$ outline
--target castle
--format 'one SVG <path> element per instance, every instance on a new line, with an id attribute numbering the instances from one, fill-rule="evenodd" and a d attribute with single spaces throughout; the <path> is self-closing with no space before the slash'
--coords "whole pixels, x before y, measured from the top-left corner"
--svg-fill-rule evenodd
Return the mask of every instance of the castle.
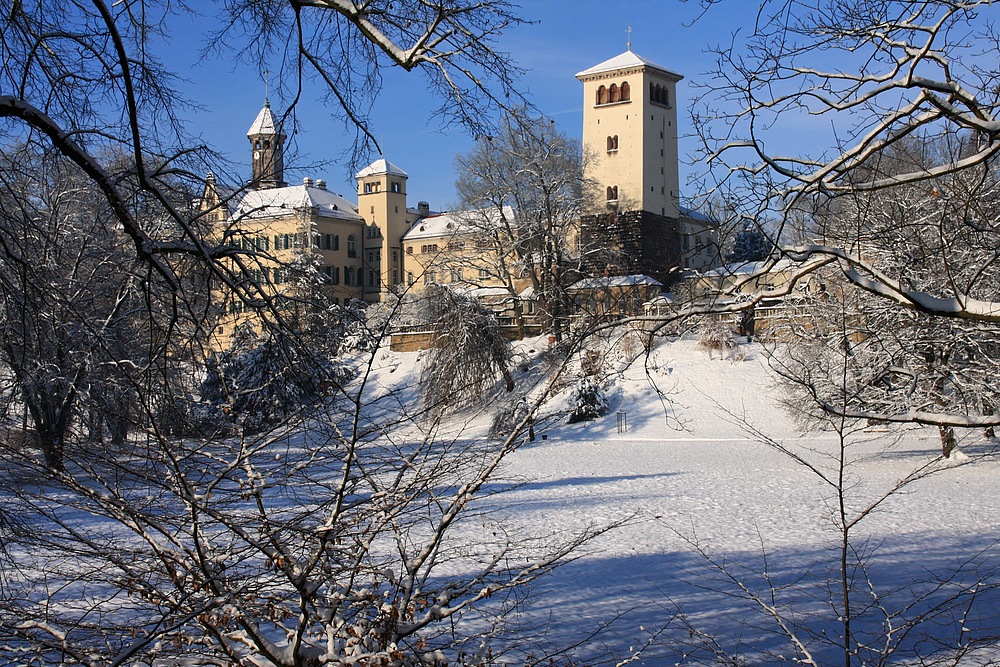
<path id="1" fill-rule="evenodd" d="M 259 260 L 246 270 L 255 281 L 279 292 L 288 284 L 287 265 L 305 251 L 311 252 L 336 304 L 359 298 L 371 303 L 407 289 L 418 290 L 431 283 L 458 284 L 482 289 L 491 287 L 524 288 L 523 276 L 498 275 L 489 255 L 503 250 L 486 247 L 467 234 L 466 215 L 433 213 L 425 202 L 407 206 L 407 172 L 383 158 L 357 172 L 357 205 L 329 190 L 325 181 L 305 178 L 299 186 L 284 182 L 284 136 L 267 101 L 247 132 L 252 154 L 252 181 L 234 207 L 227 206 L 210 174 L 200 206 L 206 218 L 224 230 L 229 242 L 255 252 Z M 681 206 L 678 167 L 676 85 L 683 77 L 629 51 L 578 73 L 584 93 L 583 146 L 592 159 L 585 162 L 585 179 L 600 184 L 600 197 L 590 203 L 590 213 L 581 219 L 579 234 L 595 252 L 588 252 L 583 265 L 584 274 L 604 277 L 642 274 L 669 285 L 682 269 L 707 269 L 718 255 L 715 223 Z M 230 299 L 228 314 L 238 319 L 244 307 L 239 299 Z"/>

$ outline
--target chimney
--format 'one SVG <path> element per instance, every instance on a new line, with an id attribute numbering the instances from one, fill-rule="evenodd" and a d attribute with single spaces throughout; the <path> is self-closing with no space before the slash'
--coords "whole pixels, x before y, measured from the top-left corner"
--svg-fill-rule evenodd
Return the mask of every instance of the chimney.
<path id="1" fill-rule="evenodd" d="M 313 186 L 313 182 L 312 178 L 308 177 L 304 177 L 303 180 L 303 185 L 307 187 L 309 187 Z"/>
<path id="2" fill-rule="evenodd" d="M 325 180 L 323 179 L 317 179 L 315 182 L 316 187 L 320 189 L 325 190 L 327 185 Z"/>
<path id="3" fill-rule="evenodd" d="M 425 201 L 419 201 L 417 205 L 418 214 L 422 217 L 426 217 L 430 214 L 429 207 L 429 203 Z"/>

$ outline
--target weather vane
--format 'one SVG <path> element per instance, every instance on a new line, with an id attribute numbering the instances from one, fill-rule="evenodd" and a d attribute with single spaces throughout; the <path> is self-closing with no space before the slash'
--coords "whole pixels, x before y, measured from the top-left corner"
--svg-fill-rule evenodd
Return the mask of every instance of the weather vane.
<path id="1" fill-rule="evenodd" d="M 627 50 L 631 52 L 631 38 L 632 28 L 630 24 L 628 24 L 626 32 L 627 34 Z"/>
<path id="2" fill-rule="evenodd" d="M 266 67 L 263 72 L 263 76 L 265 85 L 265 102 L 269 101 L 269 81 L 268 77 L 269 71 Z"/>

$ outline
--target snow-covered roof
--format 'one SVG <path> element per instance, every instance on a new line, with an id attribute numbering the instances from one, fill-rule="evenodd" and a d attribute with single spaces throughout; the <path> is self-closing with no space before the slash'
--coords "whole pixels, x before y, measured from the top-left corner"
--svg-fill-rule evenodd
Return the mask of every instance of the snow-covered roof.
<path id="1" fill-rule="evenodd" d="M 718 226 L 718 221 L 711 217 L 695 210 L 684 206 L 679 206 L 679 212 L 682 217 L 712 225 Z"/>
<path id="2" fill-rule="evenodd" d="M 357 173 L 355 178 L 361 178 L 369 176 L 385 174 L 399 176 L 408 178 L 408 174 L 400 168 L 387 160 L 383 158 L 375 161 Z"/>
<path id="3" fill-rule="evenodd" d="M 635 275 L 599 277 L 582 279 L 569 287 L 568 290 L 582 290 L 605 289 L 613 287 L 650 286 L 662 286 L 662 283 L 651 277 L 643 274 L 637 274 Z"/>
<path id="4" fill-rule="evenodd" d="M 265 134 L 275 135 L 284 133 L 279 133 L 276 120 L 270 108 L 269 102 L 265 101 L 264 105 L 258 114 L 247 133 L 248 137 Z"/>
<path id="5" fill-rule="evenodd" d="M 576 74 L 577 79 L 601 73 L 622 69 L 638 67 L 648 67 L 656 70 L 665 75 L 678 81 L 684 77 L 680 74 L 672 71 L 647 59 L 641 57 L 629 50 L 625 52 Z"/>
<path id="6" fill-rule="evenodd" d="M 783 259 L 776 261 L 768 259 L 754 262 L 746 262 L 734 263 L 706 271 L 700 275 L 708 277 L 747 276 L 752 275 L 772 273 L 788 270 L 796 266 L 796 263 L 788 259 Z"/>
<path id="7" fill-rule="evenodd" d="M 322 217 L 355 221 L 364 221 L 357 212 L 353 204 L 344 198 L 324 188 L 304 184 L 300 185 L 250 191 L 244 196 L 236 210 L 236 215 L 254 218 L 277 217 L 291 214 L 296 211 L 307 209 Z"/>
<path id="8" fill-rule="evenodd" d="M 403 235 L 403 240 L 414 240 L 472 234 L 498 224 L 501 219 L 500 212 L 495 208 L 470 211 L 462 211 L 439 214 L 420 219 Z M 505 206 L 502 214 L 509 220 L 513 219 L 514 213 L 511 207 Z"/>

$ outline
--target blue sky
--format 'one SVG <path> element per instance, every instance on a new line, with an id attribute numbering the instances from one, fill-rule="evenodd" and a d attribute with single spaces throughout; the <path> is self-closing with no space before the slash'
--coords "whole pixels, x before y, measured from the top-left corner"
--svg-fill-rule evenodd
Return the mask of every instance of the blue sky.
<path id="1" fill-rule="evenodd" d="M 681 155 L 693 149 L 687 113 L 693 83 L 704 81 L 713 59 L 706 51 L 710 46 L 729 42 L 742 13 L 752 20 L 754 5 L 734 2 L 715 8 L 691 27 L 690 23 L 701 13 L 696 1 L 671 0 L 534 0 L 521 6 L 524 17 L 536 23 L 509 30 L 499 43 L 527 71 L 520 84 L 540 111 L 554 119 L 563 132 L 579 138 L 582 122 L 582 87 L 573 74 L 625 51 L 628 25 L 632 25 L 632 51 L 686 76 L 679 86 Z M 424 90 L 421 76 L 402 72 L 386 79 L 384 90 L 374 109 L 374 134 L 382 140 L 386 157 L 409 173 L 408 197 L 412 204 L 425 199 L 436 209 L 450 209 L 456 202 L 453 165 L 455 155 L 471 148 L 472 140 L 458 128 L 442 129 L 432 114 L 437 106 Z M 243 178 L 249 177 L 249 144 L 244 134 L 263 103 L 265 91 L 259 67 L 244 67 L 216 58 L 197 63 L 198 35 L 189 33 L 180 37 L 174 35 L 166 65 L 182 74 L 181 93 L 203 108 L 188 117 L 189 129 L 234 162 L 233 171 Z M 349 145 L 341 125 L 331 118 L 338 110 L 323 107 L 317 100 L 320 91 L 307 89 L 299 111 L 300 129 L 295 139 L 299 153 L 294 163 L 286 164 L 286 181 L 297 182 L 304 176 L 327 179 L 332 189 L 354 200 L 354 186 L 341 155 Z M 272 106 L 279 111 L 283 101 L 271 96 Z"/>

